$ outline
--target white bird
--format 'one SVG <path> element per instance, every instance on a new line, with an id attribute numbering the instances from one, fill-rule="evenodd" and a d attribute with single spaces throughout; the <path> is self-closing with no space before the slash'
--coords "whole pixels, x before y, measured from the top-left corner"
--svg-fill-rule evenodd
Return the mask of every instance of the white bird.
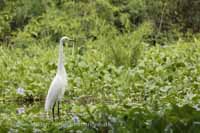
<path id="1" fill-rule="evenodd" d="M 69 40 L 67 41 L 73 40 L 66 36 L 65 36 L 60 39 L 59 50 L 59 55 L 58 62 L 57 71 L 56 75 L 53 80 L 48 91 L 48 92 L 45 103 L 45 111 L 48 111 L 52 109 L 53 117 L 53 121 L 54 119 L 54 108 L 57 102 L 58 106 L 58 115 L 60 118 L 59 110 L 59 106 L 60 102 L 64 95 L 65 89 L 66 86 L 67 88 L 67 74 L 64 65 L 64 59 L 63 48 L 64 40 Z"/>

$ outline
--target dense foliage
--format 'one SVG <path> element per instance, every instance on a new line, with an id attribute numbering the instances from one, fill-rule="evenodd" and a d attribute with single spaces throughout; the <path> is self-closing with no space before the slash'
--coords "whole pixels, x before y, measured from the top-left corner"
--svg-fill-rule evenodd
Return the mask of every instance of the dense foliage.
<path id="1" fill-rule="evenodd" d="M 0 132 L 102 132 L 100 133 L 109 132 L 167 132 L 198 132 L 200 129 L 200 105 L 199 100 L 200 88 L 200 38 L 198 35 L 200 28 L 199 22 L 200 18 L 199 6 L 200 2 L 193 0 L 168 0 L 170 1 L 158 0 L 153 1 L 145 0 L 37 0 L 32 1 L 28 0 L 2 0 L 0 3 L 0 99 L 3 104 L 0 105 Z M 68 73 L 69 79 L 69 85 L 62 104 L 62 119 L 52 122 L 51 117 L 46 117 L 43 107 L 43 103 L 50 83 L 56 72 L 58 48 L 58 41 L 63 34 L 69 36 L 75 40 L 64 49 L 65 55 L 65 67 Z M 21 103 L 25 111 L 16 115 L 17 103 Z M 25 94 L 19 95 L 16 88 L 24 88 Z M 194 8 L 187 10 L 189 6 Z"/>

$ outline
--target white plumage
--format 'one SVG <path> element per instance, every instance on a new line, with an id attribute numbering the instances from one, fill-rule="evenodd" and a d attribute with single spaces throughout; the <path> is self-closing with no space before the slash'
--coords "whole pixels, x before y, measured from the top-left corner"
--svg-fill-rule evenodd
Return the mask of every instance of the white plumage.
<path id="1" fill-rule="evenodd" d="M 63 97 L 64 96 L 65 88 L 66 86 L 67 88 L 67 74 L 64 65 L 64 61 L 63 48 L 63 44 L 65 39 L 70 40 L 72 40 L 71 39 L 65 36 L 60 39 L 59 51 L 58 66 L 56 75 L 53 80 L 48 91 L 48 92 L 45 103 L 45 111 L 48 111 L 52 109 L 53 115 L 53 120 L 54 118 L 54 108 L 56 103 L 58 103 L 58 116 L 59 114 L 59 103 Z"/>
<path id="2" fill-rule="evenodd" d="M 48 111 L 53 108 L 54 104 L 59 101 L 61 101 L 61 100 L 63 96 L 65 91 L 65 87 L 67 83 L 67 78 L 66 76 L 62 76 L 58 74 L 57 73 L 53 80 L 50 86 L 47 97 L 46 98 L 45 107 L 45 111 Z"/>

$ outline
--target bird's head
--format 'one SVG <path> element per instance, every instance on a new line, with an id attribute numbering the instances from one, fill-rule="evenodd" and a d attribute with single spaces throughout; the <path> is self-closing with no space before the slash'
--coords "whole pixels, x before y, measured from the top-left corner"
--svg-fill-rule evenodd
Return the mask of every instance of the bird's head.
<path id="1" fill-rule="evenodd" d="M 60 43 L 61 43 L 65 46 L 64 40 L 65 42 L 65 40 L 70 41 L 74 41 L 74 40 L 66 36 L 64 36 L 60 39 Z"/>

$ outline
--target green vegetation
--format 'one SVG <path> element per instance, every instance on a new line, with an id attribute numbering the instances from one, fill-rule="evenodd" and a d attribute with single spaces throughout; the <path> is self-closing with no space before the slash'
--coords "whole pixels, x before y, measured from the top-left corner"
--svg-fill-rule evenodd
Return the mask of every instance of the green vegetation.
<path id="1" fill-rule="evenodd" d="M 98 132 L 105 133 L 109 131 L 122 133 L 131 132 L 145 133 L 150 132 L 156 133 L 163 132 L 169 133 L 174 132 L 182 132 L 186 133 L 197 132 L 200 130 L 200 89 L 200 38 L 199 36 L 200 24 L 199 2 L 186 0 L 171 0 L 167 1 L 161 0 L 156 0 L 152 2 L 145 0 L 38 0 L 31 1 L 29 0 L 2 0 L 0 3 L 0 103 L 0 132 L 84 132 L 88 133 Z M 48 90 L 51 81 L 56 72 L 58 52 L 58 40 L 65 35 L 69 36 L 75 40 L 73 53 L 73 43 L 64 48 L 65 56 L 65 67 L 68 73 L 69 79 L 69 86 L 62 103 L 62 118 L 54 122 L 49 118 L 47 118 L 44 112 L 44 100 Z M 16 109 L 19 104 L 25 108 L 25 113 L 20 114 L 16 114 Z M 26 93 L 23 95 L 17 94 L 16 88 L 23 87 Z M 72 118 L 77 115 L 79 119 L 77 124 Z M 188 6 L 194 7 L 188 11 Z"/>

